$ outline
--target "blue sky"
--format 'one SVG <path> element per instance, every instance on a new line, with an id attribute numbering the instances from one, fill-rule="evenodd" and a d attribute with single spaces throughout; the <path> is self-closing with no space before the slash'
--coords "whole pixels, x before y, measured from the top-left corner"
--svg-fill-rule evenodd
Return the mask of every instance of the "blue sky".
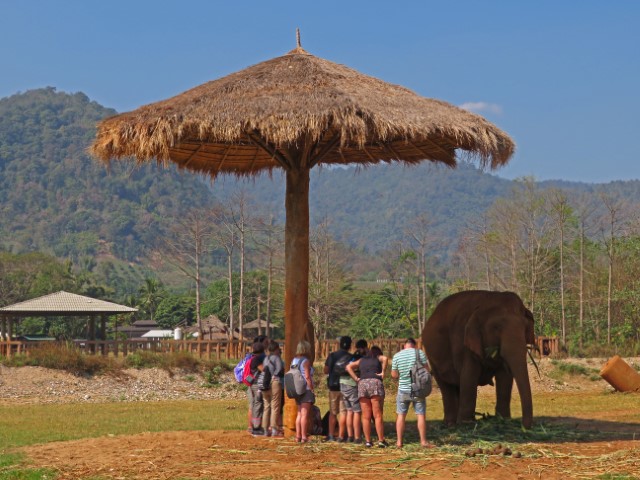
<path id="1" fill-rule="evenodd" d="M 295 27 L 301 28 L 303 47 L 312 54 L 346 65 L 389 82 L 404 85 L 424 96 L 442 99 L 484 115 L 515 138 L 519 150 L 508 166 L 495 173 L 508 179 L 531 174 L 538 180 L 557 179 L 598 183 L 640 178 L 640 160 L 636 143 L 640 135 L 640 1 L 618 1 L 452 1 L 293 1 L 285 0 L 232 2 L 228 1 L 68 0 L 61 2 L 26 0 L 0 0 L 0 98 L 48 85 L 67 92 L 81 92 L 105 106 L 124 111 L 177 94 L 189 88 L 285 53 L 295 47 Z"/>

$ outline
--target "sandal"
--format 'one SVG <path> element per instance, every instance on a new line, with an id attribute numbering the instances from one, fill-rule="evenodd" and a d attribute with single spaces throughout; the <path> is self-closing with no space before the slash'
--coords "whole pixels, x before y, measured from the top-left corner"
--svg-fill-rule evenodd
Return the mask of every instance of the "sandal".
<path id="1" fill-rule="evenodd" d="M 372 442 L 368 441 L 366 442 L 365 443 L 365 447 L 367 448 L 371 448 L 373 446 Z"/>
<path id="2" fill-rule="evenodd" d="M 295 440 L 297 443 L 301 443 L 302 439 L 301 437 L 296 437 Z"/>
<path id="3" fill-rule="evenodd" d="M 309 442 L 309 438 L 305 437 L 302 437 L 300 441 L 300 443 L 307 443 Z"/>
<path id="4" fill-rule="evenodd" d="M 388 443 L 386 440 L 382 440 L 377 443 L 378 448 L 387 448 L 389 444 Z"/>

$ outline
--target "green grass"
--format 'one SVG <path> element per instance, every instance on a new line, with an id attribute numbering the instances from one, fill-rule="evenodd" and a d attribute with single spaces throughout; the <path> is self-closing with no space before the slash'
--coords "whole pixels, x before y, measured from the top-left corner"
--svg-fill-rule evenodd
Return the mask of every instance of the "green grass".
<path id="1" fill-rule="evenodd" d="M 211 430 L 243 428 L 246 422 L 246 403 L 239 401 L 165 401 L 163 402 L 151 402 L 43 405 L 0 405 L 0 452 L 14 447 L 54 441 L 60 441 L 102 436 L 178 430 Z"/>
<path id="2" fill-rule="evenodd" d="M 4 454 L 0 453 L 0 480 L 50 480 L 54 479 L 58 476 L 55 471 L 47 469 L 37 469 L 29 468 L 24 459 L 24 456 L 20 454 Z"/>
<path id="3" fill-rule="evenodd" d="M 187 430 L 223 430 L 244 429 L 246 425 L 246 402 L 242 400 L 227 401 L 221 400 L 186 401 L 129 402 L 38 405 L 32 404 L 0 405 L 0 452 L 16 447 L 40 443 L 69 440 L 107 435 L 124 435 L 148 432 Z M 540 393 L 534 396 L 534 424 L 539 417 L 579 417 L 600 416 L 603 411 L 613 412 L 611 421 L 637 422 L 637 396 L 633 395 L 591 392 L 572 393 Z M 458 439 L 451 438 L 456 443 L 472 442 L 475 437 L 490 436 L 490 430 L 481 430 L 487 426 L 506 429 L 514 435 L 521 430 L 518 418 L 499 422 L 480 423 Z M 439 425 L 443 415 L 441 400 L 435 395 L 428 399 L 427 418 L 434 435 L 446 437 L 451 433 Z M 489 418 L 494 410 L 494 395 L 489 393 L 480 395 L 476 411 Z M 385 421 L 391 435 L 395 418 L 393 395 L 389 395 L 385 407 Z M 523 433 L 519 438 L 530 441 L 545 440 L 544 429 L 548 431 L 551 427 L 543 425 L 539 432 L 534 427 L 532 434 Z M 516 392 L 511 411 L 515 417 L 519 417 L 520 407 Z M 327 410 L 326 398 L 320 397 L 318 405 L 323 413 Z M 410 422 L 416 420 L 412 409 L 406 419 Z"/>

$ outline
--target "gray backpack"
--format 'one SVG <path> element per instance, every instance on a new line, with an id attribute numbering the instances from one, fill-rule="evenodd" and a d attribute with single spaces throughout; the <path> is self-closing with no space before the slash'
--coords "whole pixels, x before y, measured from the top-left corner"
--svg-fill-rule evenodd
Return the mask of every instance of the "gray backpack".
<path id="1" fill-rule="evenodd" d="M 303 396 L 307 390 L 307 384 L 301 369 L 301 365 L 307 359 L 303 359 L 299 362 L 291 365 L 289 371 L 284 374 L 284 388 L 288 397 L 292 399 L 297 399 Z"/>
<path id="2" fill-rule="evenodd" d="M 411 396 L 414 398 L 425 398 L 430 395 L 432 388 L 432 377 L 430 372 L 426 369 L 424 364 L 421 361 L 418 349 L 415 348 L 416 360 L 410 371 L 411 385 Z"/>

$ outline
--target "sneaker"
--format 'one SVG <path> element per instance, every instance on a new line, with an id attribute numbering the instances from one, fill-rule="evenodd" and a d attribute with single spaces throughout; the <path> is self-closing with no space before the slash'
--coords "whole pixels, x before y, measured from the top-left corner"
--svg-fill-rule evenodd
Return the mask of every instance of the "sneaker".
<path id="1" fill-rule="evenodd" d="M 339 443 L 344 443 L 348 442 L 348 438 L 346 437 L 339 437 L 335 440 Z M 353 439 L 350 440 L 353 441 Z"/>
<path id="2" fill-rule="evenodd" d="M 363 442 L 362 438 L 357 438 L 353 440 L 353 443 L 358 444 L 362 444 Z"/>
<path id="3" fill-rule="evenodd" d="M 271 432 L 271 436 L 274 437 L 284 437 L 284 433 L 281 431 L 275 428 L 273 428 Z"/>
<path id="4" fill-rule="evenodd" d="M 365 447 L 367 448 L 371 448 L 373 446 L 372 442 L 365 442 Z"/>
<path id="5" fill-rule="evenodd" d="M 345 440 L 349 443 L 353 443 L 354 441 L 354 437 L 347 437 L 347 440 Z"/>
<path id="6" fill-rule="evenodd" d="M 336 437 L 332 436 L 333 435 L 329 435 L 325 437 L 325 442 L 335 442 L 337 441 Z"/>
<path id="7" fill-rule="evenodd" d="M 385 440 L 382 440 L 377 443 L 378 448 L 387 448 L 388 446 L 388 442 Z"/>
<path id="8" fill-rule="evenodd" d="M 251 433 L 253 437 L 265 436 L 265 432 L 264 429 L 260 428 L 253 428 Z"/>

